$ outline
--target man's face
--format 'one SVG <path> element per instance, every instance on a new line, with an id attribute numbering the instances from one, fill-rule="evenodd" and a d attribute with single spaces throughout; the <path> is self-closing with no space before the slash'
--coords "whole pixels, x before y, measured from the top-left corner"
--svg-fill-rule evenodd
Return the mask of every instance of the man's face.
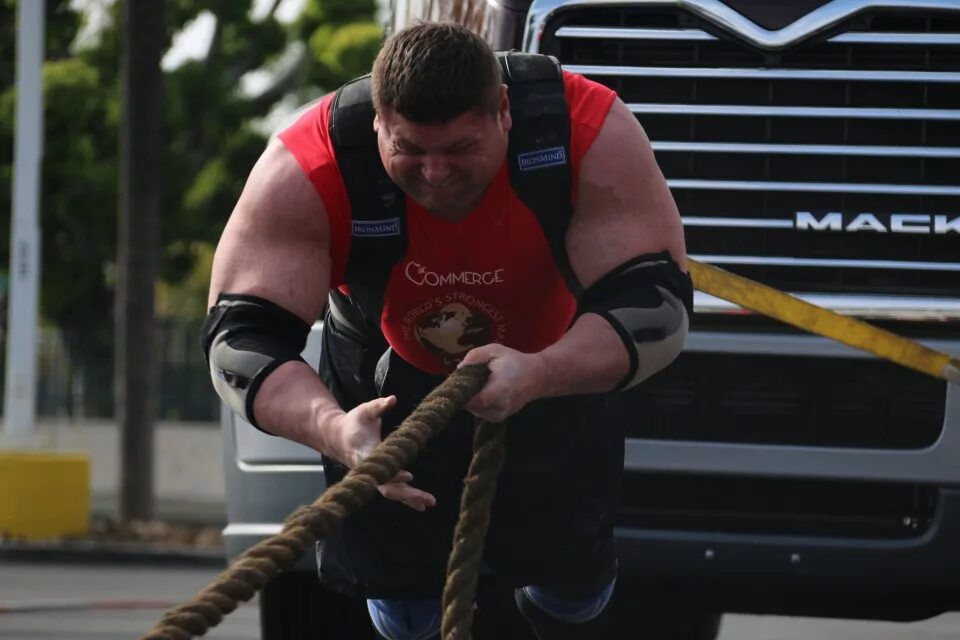
<path id="1" fill-rule="evenodd" d="M 511 123 L 506 89 L 503 85 L 496 114 L 485 110 L 469 111 L 445 123 L 417 124 L 388 109 L 374 117 L 374 127 L 377 132 L 380 155 L 388 175 L 403 191 L 429 211 L 443 218 L 458 219 L 474 208 L 502 165 L 506 154 Z"/>

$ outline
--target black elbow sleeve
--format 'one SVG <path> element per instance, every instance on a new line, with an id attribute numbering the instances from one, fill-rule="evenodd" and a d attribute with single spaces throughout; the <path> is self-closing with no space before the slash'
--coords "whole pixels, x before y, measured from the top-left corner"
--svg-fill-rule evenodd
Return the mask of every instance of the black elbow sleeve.
<path id="1" fill-rule="evenodd" d="M 214 387 L 220 397 L 237 414 L 256 427 L 261 428 L 255 420 L 253 409 L 254 399 L 264 379 L 279 366 L 289 361 L 300 360 L 311 327 L 300 318 L 277 304 L 256 296 L 229 294 L 221 294 L 209 313 L 202 327 L 201 344 Z"/>
<path id="2" fill-rule="evenodd" d="M 584 292 L 579 301 L 578 314 L 594 313 L 604 318 L 617 332 L 626 347 L 630 360 L 630 369 L 616 389 L 621 390 L 633 387 L 671 363 L 681 351 L 686 338 L 693 309 L 693 287 L 689 274 L 683 272 L 667 252 L 639 256 L 617 267 Z"/>

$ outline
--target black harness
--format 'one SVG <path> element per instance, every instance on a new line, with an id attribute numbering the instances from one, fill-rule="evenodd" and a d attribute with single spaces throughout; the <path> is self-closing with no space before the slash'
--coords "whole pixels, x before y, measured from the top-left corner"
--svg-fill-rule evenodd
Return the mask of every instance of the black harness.
<path id="1" fill-rule="evenodd" d="M 408 242 L 404 193 L 388 178 L 378 153 L 376 133 L 372 129 L 374 113 L 371 97 L 371 83 L 368 75 L 352 81 L 339 89 L 334 99 L 330 120 L 330 134 L 352 209 L 352 236 L 345 277 L 350 293 L 349 299 L 337 290 L 331 292 L 332 311 L 367 336 L 380 336 L 380 319 L 384 294 L 392 268 L 403 258 Z M 572 293 L 578 296 L 582 288 L 571 268 L 564 241 L 572 214 L 572 171 L 570 163 L 570 121 L 560 66 L 554 57 L 508 51 L 497 54 L 510 97 L 512 124 L 508 149 L 511 185 L 521 200 L 537 216 L 559 269 Z"/>

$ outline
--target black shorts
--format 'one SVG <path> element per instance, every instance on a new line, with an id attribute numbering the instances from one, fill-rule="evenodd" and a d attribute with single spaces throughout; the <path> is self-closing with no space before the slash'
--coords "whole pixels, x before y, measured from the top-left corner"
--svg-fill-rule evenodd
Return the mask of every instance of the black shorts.
<path id="1" fill-rule="evenodd" d="M 502 582 L 516 586 L 536 584 L 586 596 L 600 590 L 615 574 L 613 528 L 623 467 L 624 435 L 620 424 L 607 418 L 607 397 L 591 394 L 535 401 L 508 420 L 505 442 L 506 458 L 498 482 L 485 549 L 485 566 Z M 472 455 L 473 416 L 461 411 L 409 468 L 414 477 L 413 485 L 436 496 L 436 506 L 422 513 L 376 494 L 373 501 L 345 521 L 341 529 L 323 542 L 319 551 L 320 574 L 325 583 L 336 590 L 368 597 L 433 597 L 441 594 L 464 477 Z M 373 372 L 386 345 L 369 345 L 327 316 L 323 334 L 320 375 L 345 410 L 376 397 Z M 384 418 L 384 436 L 396 427 L 443 378 L 426 375 L 394 355 L 380 394 L 398 396 L 397 406 Z M 333 460 L 325 459 L 326 480 L 331 483 L 341 480 L 346 470 Z"/>

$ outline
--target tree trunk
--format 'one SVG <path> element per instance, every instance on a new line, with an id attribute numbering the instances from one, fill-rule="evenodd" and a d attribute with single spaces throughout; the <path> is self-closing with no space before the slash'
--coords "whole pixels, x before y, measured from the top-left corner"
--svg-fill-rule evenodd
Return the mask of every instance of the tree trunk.
<path id="1" fill-rule="evenodd" d="M 115 415 L 121 430 L 120 516 L 124 520 L 145 520 L 153 518 L 154 506 L 153 477 L 153 434 L 158 392 L 154 346 L 154 288 L 156 276 L 161 197 L 160 176 L 162 161 L 163 79 L 160 67 L 164 38 L 164 0 L 124 0 L 122 11 L 120 171 L 115 348 Z"/>

